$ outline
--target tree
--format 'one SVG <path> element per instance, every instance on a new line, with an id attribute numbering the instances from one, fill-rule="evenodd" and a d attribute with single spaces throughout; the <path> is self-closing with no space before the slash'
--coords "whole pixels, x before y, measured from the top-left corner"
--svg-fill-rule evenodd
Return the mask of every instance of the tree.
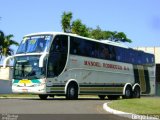
<path id="1" fill-rule="evenodd" d="M 68 12 L 63 12 L 61 21 L 61 25 L 64 32 L 71 32 L 71 23 L 72 17 L 72 13 L 70 12 L 66 13 Z"/>
<path id="2" fill-rule="evenodd" d="M 65 32 L 70 32 L 68 33 L 72 32 L 72 33 L 87 37 L 88 37 L 89 33 L 88 31 L 89 31 L 85 24 L 82 23 L 80 19 L 78 19 L 72 22 L 71 19 L 72 21 L 72 13 L 70 12 L 63 12 L 61 22 L 62 30 Z"/>
<path id="3" fill-rule="evenodd" d="M 123 32 L 118 32 L 116 31 L 111 33 L 111 37 L 108 39 L 115 42 L 119 42 L 117 41 L 122 42 L 127 42 L 131 43 L 133 41 L 128 38 L 127 37 L 125 33 Z"/>
<path id="4" fill-rule="evenodd" d="M 4 38 L 5 37 L 3 32 L 1 30 L 0 33 L 0 60 L 2 56 L 2 49 Z"/>
<path id="5" fill-rule="evenodd" d="M 63 12 L 62 17 L 61 23 L 63 31 L 66 32 L 71 32 L 75 34 L 77 34 L 81 36 L 88 37 L 98 40 L 105 39 L 103 40 L 108 40 L 116 42 L 120 41 L 121 42 L 127 42 L 131 43 L 132 41 L 128 38 L 127 38 L 126 34 L 122 32 L 112 31 L 106 31 L 102 30 L 98 25 L 96 29 L 90 28 L 85 25 L 85 23 L 84 25 L 80 19 L 74 20 L 76 21 L 71 22 L 72 18 L 72 12 Z"/>
<path id="6" fill-rule="evenodd" d="M 98 40 L 104 39 L 103 36 L 103 32 L 99 26 L 98 25 L 96 29 L 91 29 L 90 33 L 91 35 L 90 34 L 91 38 Z"/>
<path id="7" fill-rule="evenodd" d="M 128 38 L 127 37 L 125 33 L 121 32 L 113 31 L 115 32 L 109 31 L 102 31 L 100 27 L 98 26 L 97 28 L 92 30 L 91 33 L 92 38 L 99 40 L 103 39 L 104 40 L 109 40 L 115 42 L 127 42 L 131 43 L 132 41 Z"/>
<path id="8" fill-rule="evenodd" d="M 80 35 L 85 37 L 89 37 L 89 31 L 85 24 L 82 23 L 80 19 L 76 19 L 78 20 L 73 21 L 71 31 L 72 29 L 72 33 Z"/>
<path id="9" fill-rule="evenodd" d="M 11 34 L 5 36 L 5 35 L 1 30 L 0 33 L 0 59 L 2 59 L 2 56 L 8 57 L 6 56 L 13 55 L 14 54 L 14 50 L 10 48 L 12 45 L 18 46 L 19 45 L 16 41 L 12 40 L 13 37 L 15 37 Z"/>
<path id="10" fill-rule="evenodd" d="M 102 35 L 104 40 L 108 40 L 113 36 L 113 32 L 111 31 L 102 31 Z"/>
<path id="11" fill-rule="evenodd" d="M 131 39 L 127 38 L 126 34 L 123 32 L 119 32 L 115 35 L 115 39 L 116 41 L 127 42 L 131 43 L 133 41 Z"/>

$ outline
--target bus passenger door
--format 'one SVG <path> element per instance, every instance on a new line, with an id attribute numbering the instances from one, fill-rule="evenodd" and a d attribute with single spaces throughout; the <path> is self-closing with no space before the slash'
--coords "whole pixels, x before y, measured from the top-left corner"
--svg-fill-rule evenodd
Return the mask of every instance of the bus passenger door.
<path id="1" fill-rule="evenodd" d="M 67 59 L 68 49 L 68 36 L 62 35 L 59 35 L 55 36 L 55 37 L 53 41 L 50 49 L 48 61 L 47 74 L 48 77 L 58 77 L 63 71 L 65 67 Z"/>

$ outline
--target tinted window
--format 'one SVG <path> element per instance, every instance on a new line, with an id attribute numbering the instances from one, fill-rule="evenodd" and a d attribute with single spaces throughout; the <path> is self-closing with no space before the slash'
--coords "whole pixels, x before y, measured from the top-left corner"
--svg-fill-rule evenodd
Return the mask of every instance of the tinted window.
<path id="1" fill-rule="evenodd" d="M 50 51 L 51 54 L 57 52 L 66 53 L 68 49 L 68 39 L 67 41 L 68 37 L 66 36 L 56 36 L 53 41 Z"/>
<path id="2" fill-rule="evenodd" d="M 60 35 L 59 35 L 55 37 L 52 44 L 50 51 L 50 53 L 48 61 L 48 74 L 47 72 L 48 77 L 52 77 L 57 76 L 62 72 L 65 66 L 67 60 L 68 46 L 68 36 Z"/>
<path id="3" fill-rule="evenodd" d="M 115 48 L 112 46 L 107 45 L 100 43 L 92 41 L 86 40 L 79 38 L 70 37 L 72 38 L 70 40 L 71 44 L 70 53 L 73 54 L 89 57 L 91 57 L 103 59 L 108 59 L 115 60 L 116 58 Z"/>
<path id="4" fill-rule="evenodd" d="M 96 58 L 101 59 L 112 60 L 122 62 L 134 64 L 143 64 L 154 63 L 154 56 L 151 54 L 145 53 L 141 51 L 139 51 L 132 49 L 123 48 L 115 46 L 103 44 L 103 43 L 96 42 L 87 40 L 80 38 L 70 37 L 70 53 L 72 54 L 79 55 L 83 56 Z"/>

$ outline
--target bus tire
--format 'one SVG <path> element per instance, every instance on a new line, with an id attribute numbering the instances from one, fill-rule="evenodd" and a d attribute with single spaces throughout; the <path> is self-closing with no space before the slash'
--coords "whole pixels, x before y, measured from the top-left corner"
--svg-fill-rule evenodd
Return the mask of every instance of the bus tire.
<path id="1" fill-rule="evenodd" d="M 43 95 L 39 95 L 39 98 L 42 100 L 46 100 L 48 96 L 49 95 L 45 95 L 41 94 Z"/>
<path id="2" fill-rule="evenodd" d="M 78 99 L 78 88 L 76 84 L 71 83 L 71 85 L 70 83 L 67 89 L 66 98 L 66 99 L 70 100 L 74 100 Z"/>
<path id="3" fill-rule="evenodd" d="M 133 93 L 132 97 L 135 98 L 140 98 L 141 94 L 140 96 L 140 87 L 138 86 L 136 86 L 133 91 Z"/>
<path id="4" fill-rule="evenodd" d="M 97 96 L 101 99 L 99 100 L 105 100 L 105 97 L 107 96 L 103 95 L 99 95 Z"/>
<path id="5" fill-rule="evenodd" d="M 125 89 L 125 92 L 123 96 L 121 97 L 124 99 L 128 99 L 132 97 L 132 88 L 129 84 Z"/>

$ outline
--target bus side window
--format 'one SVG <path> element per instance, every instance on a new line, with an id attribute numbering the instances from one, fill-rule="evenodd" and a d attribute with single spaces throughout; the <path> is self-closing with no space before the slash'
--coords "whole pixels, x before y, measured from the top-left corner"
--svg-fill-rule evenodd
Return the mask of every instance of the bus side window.
<path id="1" fill-rule="evenodd" d="M 80 45 L 79 40 L 74 38 L 75 37 L 70 37 L 70 53 L 75 55 L 79 55 L 80 53 L 80 47 L 79 49 Z"/>
<path id="2" fill-rule="evenodd" d="M 67 53 L 68 51 L 68 43 L 67 38 L 69 37 L 65 36 L 56 36 L 52 44 L 50 51 L 50 53 L 56 52 Z"/>
<path id="3" fill-rule="evenodd" d="M 116 54 L 117 52 L 116 60 L 120 62 L 122 62 L 122 53 L 121 48 L 117 47 L 116 48 Z"/>
<path id="4" fill-rule="evenodd" d="M 108 50 L 109 48 L 110 59 L 112 60 L 116 60 L 116 56 L 115 47 L 113 46 L 109 46 Z"/>
<path id="5" fill-rule="evenodd" d="M 109 50 L 108 45 L 101 45 L 100 51 L 101 50 L 100 54 L 100 58 L 103 59 L 110 59 L 110 54 Z"/>

